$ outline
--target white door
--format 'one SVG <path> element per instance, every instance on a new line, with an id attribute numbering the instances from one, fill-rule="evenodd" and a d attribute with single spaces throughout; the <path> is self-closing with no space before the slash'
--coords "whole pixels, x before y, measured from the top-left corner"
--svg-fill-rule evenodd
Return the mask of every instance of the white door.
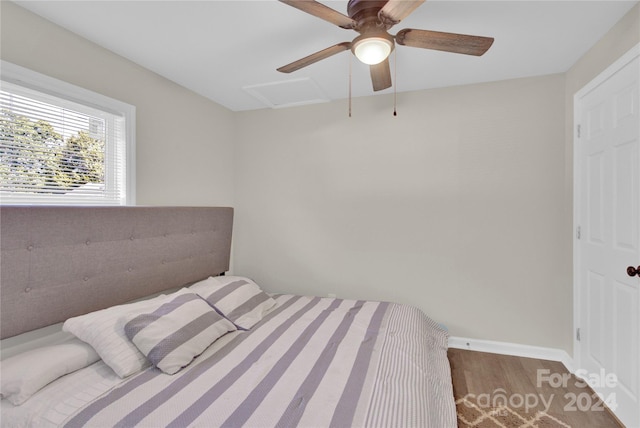
<path id="1" fill-rule="evenodd" d="M 639 76 L 640 44 L 610 67 L 600 76 L 576 94 L 575 101 L 577 129 L 575 142 L 576 194 L 575 219 L 576 223 L 575 268 L 575 305 L 577 334 L 575 352 L 580 375 L 591 382 L 596 392 L 608 402 L 620 420 L 628 427 L 640 427 L 640 277 L 628 275 L 627 268 L 640 266 L 640 113 Z"/>

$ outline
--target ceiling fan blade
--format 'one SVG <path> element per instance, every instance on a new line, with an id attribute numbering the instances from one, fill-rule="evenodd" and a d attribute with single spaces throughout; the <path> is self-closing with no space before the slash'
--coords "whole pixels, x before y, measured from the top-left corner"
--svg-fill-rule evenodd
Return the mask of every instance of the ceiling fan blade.
<path id="1" fill-rule="evenodd" d="M 277 69 L 277 71 L 284 73 L 290 73 L 305 67 L 319 61 L 351 48 L 351 42 L 343 42 L 312 54 L 308 56 Z"/>
<path id="2" fill-rule="evenodd" d="M 494 40 L 494 38 L 442 32 L 423 30 L 409 29 L 405 29 L 398 32 L 395 37 L 398 44 L 408 46 L 470 55 L 481 56 L 490 48 Z"/>
<path id="3" fill-rule="evenodd" d="M 378 91 L 386 89 L 392 86 L 391 75 L 390 67 L 388 58 L 378 64 L 372 65 L 371 64 L 370 69 L 371 77 L 374 91 Z"/>
<path id="4" fill-rule="evenodd" d="M 379 13 L 381 17 L 390 21 L 394 25 L 404 19 L 414 11 L 418 7 L 426 0 L 389 0 L 381 10 Z"/>
<path id="5" fill-rule="evenodd" d="M 324 20 L 346 29 L 351 29 L 355 27 L 356 22 L 347 16 L 329 7 L 314 0 L 278 0 L 281 2 L 291 6 Z"/>

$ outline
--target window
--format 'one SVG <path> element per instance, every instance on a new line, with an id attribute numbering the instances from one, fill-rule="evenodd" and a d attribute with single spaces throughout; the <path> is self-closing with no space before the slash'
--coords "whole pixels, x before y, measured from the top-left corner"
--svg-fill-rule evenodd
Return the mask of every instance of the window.
<path id="1" fill-rule="evenodd" d="M 135 107 L 6 62 L 2 60 L 0 87 L 0 203 L 7 204 L 109 205 L 134 205 Z"/>

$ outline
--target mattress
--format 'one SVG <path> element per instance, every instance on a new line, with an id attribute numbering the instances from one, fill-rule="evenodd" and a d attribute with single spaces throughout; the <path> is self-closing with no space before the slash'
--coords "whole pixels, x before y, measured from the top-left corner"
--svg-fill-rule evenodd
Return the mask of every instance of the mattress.
<path id="1" fill-rule="evenodd" d="M 217 340 L 187 367 L 173 376 L 152 367 L 122 380 L 101 361 L 56 380 L 18 407 L 2 401 L 2 426 L 62 426 L 217 427 L 330 427 L 457 427 L 450 369 L 447 357 L 447 333 L 417 308 L 391 303 L 291 295 L 274 295 L 277 305 L 251 330 L 230 333 Z"/>

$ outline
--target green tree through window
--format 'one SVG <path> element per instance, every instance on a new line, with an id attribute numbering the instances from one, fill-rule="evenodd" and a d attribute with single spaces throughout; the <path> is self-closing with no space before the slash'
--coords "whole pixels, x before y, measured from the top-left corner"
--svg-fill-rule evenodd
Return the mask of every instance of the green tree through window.
<path id="1" fill-rule="evenodd" d="M 0 115 L 0 187 L 2 191 L 13 192 L 54 193 L 65 193 L 88 183 L 104 184 L 105 143 L 103 139 L 92 138 L 87 130 L 80 130 L 66 139 L 48 122 L 44 120 L 35 121 L 7 110 L 1 110 Z"/>

